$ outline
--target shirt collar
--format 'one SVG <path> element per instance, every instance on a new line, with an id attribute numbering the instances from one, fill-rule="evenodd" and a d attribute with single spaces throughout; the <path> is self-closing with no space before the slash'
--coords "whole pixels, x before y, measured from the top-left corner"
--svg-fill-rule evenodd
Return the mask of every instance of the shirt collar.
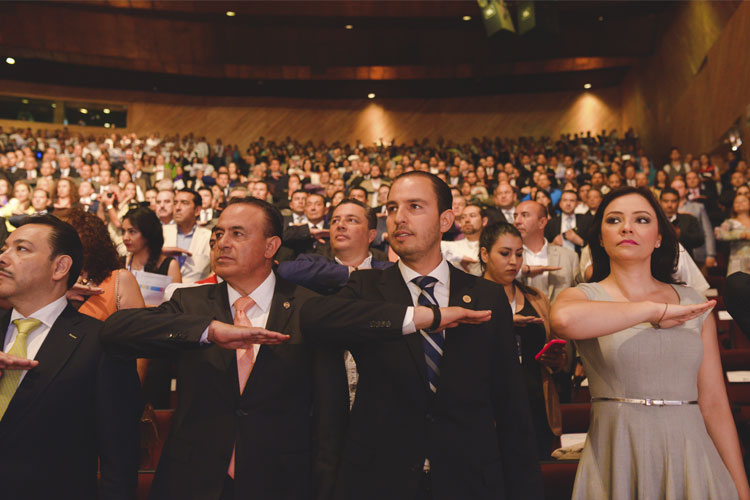
<path id="1" fill-rule="evenodd" d="M 30 314 L 27 318 L 33 318 L 42 322 L 47 328 L 51 328 L 54 323 L 65 308 L 66 308 L 68 304 L 65 294 L 59 298 L 36 311 Z M 11 315 L 11 322 L 17 319 L 26 319 L 23 315 L 14 308 Z"/>
<path id="2" fill-rule="evenodd" d="M 541 257 L 546 257 L 547 255 L 548 243 L 546 239 L 545 238 L 544 243 L 544 244 L 541 250 L 537 253 L 534 252 L 525 245 L 523 247 L 526 252 L 528 252 L 533 255 Z"/>
<path id="3" fill-rule="evenodd" d="M 354 266 L 358 269 L 371 269 L 372 267 L 372 253 L 368 252 L 368 256 L 357 266 Z M 334 258 L 335 262 L 341 265 L 345 265 L 338 257 L 334 256 Z"/>
<path id="4" fill-rule="evenodd" d="M 183 236 L 188 237 L 189 237 L 193 235 L 197 226 L 197 222 L 191 229 L 188 233 L 182 233 L 180 230 L 178 225 L 177 233 Z"/>
<path id="5" fill-rule="evenodd" d="M 449 287 L 450 285 L 450 269 L 448 263 L 444 257 L 443 257 L 439 265 L 427 275 L 435 278 L 443 285 Z M 415 271 L 399 260 L 398 265 L 403 278 L 406 283 L 411 283 L 414 278 L 422 276 L 422 275 Z"/>
<path id="6" fill-rule="evenodd" d="M 267 278 L 257 287 L 253 291 L 249 293 L 250 298 L 252 298 L 256 306 L 260 308 L 265 313 L 269 311 L 275 288 L 276 280 L 274 272 L 270 272 Z M 235 302 L 243 296 L 228 283 L 227 284 L 227 289 L 230 308 L 233 308 Z"/>

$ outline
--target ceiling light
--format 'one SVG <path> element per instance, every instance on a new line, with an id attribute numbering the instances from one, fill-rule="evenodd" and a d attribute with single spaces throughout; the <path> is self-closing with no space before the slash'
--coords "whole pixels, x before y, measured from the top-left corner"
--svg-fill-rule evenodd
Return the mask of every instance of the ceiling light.
<path id="1" fill-rule="evenodd" d="M 531 15 L 531 10 L 527 8 L 522 11 L 522 19 L 528 19 Z"/>
<path id="2" fill-rule="evenodd" d="M 110 114 L 111 110 L 108 108 L 104 108 L 103 111 L 104 114 Z"/>
<path id="3" fill-rule="evenodd" d="M 7 57 L 5 60 L 5 62 L 10 65 L 12 65 L 16 63 L 15 59 L 11 57 Z"/>
<path id="4" fill-rule="evenodd" d="M 27 99 L 22 99 L 22 104 L 28 104 L 29 102 L 29 100 Z"/>
<path id="5" fill-rule="evenodd" d="M 105 123 L 104 126 L 106 128 L 110 128 L 110 123 Z"/>
<path id="6" fill-rule="evenodd" d="M 80 113 L 85 114 L 89 113 L 87 112 L 89 111 L 85 108 L 80 108 Z"/>
<path id="7" fill-rule="evenodd" d="M 592 85 L 590 83 L 586 83 L 585 85 L 584 83 L 584 89 L 591 89 Z"/>
<path id="8" fill-rule="evenodd" d="M 233 11 L 226 11 L 226 16 L 229 17 L 235 17 L 236 15 L 237 14 Z"/>
<path id="9" fill-rule="evenodd" d="M 471 16 L 467 15 L 466 15 L 462 17 L 462 20 L 465 21 L 469 21 L 471 20 Z"/>
<path id="10" fill-rule="evenodd" d="M 370 99 L 374 99 L 376 97 L 375 93 L 370 93 L 366 96 Z"/>
<path id="11" fill-rule="evenodd" d="M 351 30 L 355 27 L 352 26 L 354 25 L 349 24 L 345 25 L 345 29 L 350 30 Z"/>
<path id="12" fill-rule="evenodd" d="M 56 108 L 56 103 L 52 103 L 51 106 L 52 108 Z"/>

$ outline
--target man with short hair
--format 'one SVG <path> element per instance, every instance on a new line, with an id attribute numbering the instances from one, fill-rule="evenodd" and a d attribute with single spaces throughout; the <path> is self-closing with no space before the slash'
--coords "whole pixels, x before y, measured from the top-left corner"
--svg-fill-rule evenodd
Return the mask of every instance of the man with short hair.
<path id="1" fill-rule="evenodd" d="M 173 190 L 169 189 L 170 190 L 162 190 L 157 193 L 156 198 L 156 208 L 155 212 L 160 221 L 163 226 L 172 224 L 174 215 L 174 204 L 175 194 Z"/>
<path id="2" fill-rule="evenodd" d="M 212 231 L 196 224 L 201 208 L 201 198 L 199 194 L 189 189 L 182 189 L 175 194 L 174 224 L 163 225 L 164 246 L 162 250 L 163 253 L 175 256 L 179 264 L 183 282 L 192 283 L 207 277 L 210 271 L 210 253 L 209 242 Z"/>
<path id="3" fill-rule="evenodd" d="M 279 275 L 295 283 L 320 293 L 329 294 L 336 292 L 345 285 L 351 272 L 360 269 L 383 269 L 392 265 L 383 254 L 379 259 L 374 257 L 370 247 L 376 235 L 377 220 L 372 210 L 362 201 L 351 199 L 344 199 L 332 212 L 330 224 L 330 245 L 319 245 L 315 253 L 299 255 L 295 260 L 280 263 L 278 269 Z"/>
<path id="4" fill-rule="evenodd" d="M 516 193 L 512 186 L 507 182 L 499 182 L 493 193 L 493 199 L 494 207 L 487 208 L 487 215 L 489 223 L 493 223 L 503 221 L 512 224 L 514 219 L 514 213 L 516 201 Z"/>
<path id="5" fill-rule="evenodd" d="M 477 276 L 482 276 L 482 269 L 479 260 L 479 240 L 482 231 L 488 222 L 488 218 L 485 214 L 484 209 L 479 205 L 474 203 L 470 203 L 462 210 L 460 225 L 464 238 L 452 241 L 441 241 L 441 250 L 445 259 L 450 263 L 468 273 Z"/>
<path id="6" fill-rule="evenodd" d="M 3 498 L 39 500 L 61 498 L 135 499 L 139 453 L 139 421 L 141 413 L 141 397 L 135 362 L 117 360 L 103 353 L 98 337 L 102 322 L 77 312 L 66 300 L 66 293 L 75 283 L 83 264 L 83 249 L 75 228 L 51 215 L 26 217 L 4 244 L 0 260 L 0 295 L 12 308 L 0 314 L 3 342 L 0 346 L 0 479 Z"/>
<path id="7" fill-rule="evenodd" d="M 670 187 L 665 187 L 660 194 L 660 204 L 666 216 L 675 229 L 680 243 L 687 251 L 692 258 L 694 249 L 703 245 L 705 241 L 704 236 L 697 218 L 687 213 L 678 213 L 679 201 L 679 195 L 677 191 Z"/>
<path id="8" fill-rule="evenodd" d="M 308 193 L 303 190 L 298 190 L 291 193 L 290 197 L 289 208 L 291 212 L 291 215 L 284 216 L 284 226 L 297 225 L 306 225 L 308 221 L 305 215 L 305 207 Z"/>
<path id="9" fill-rule="evenodd" d="M 571 190 L 567 190 L 562 193 L 559 205 L 561 214 L 551 218 L 545 229 L 545 237 L 551 244 L 565 247 L 576 252 L 580 259 L 581 249 L 587 244 L 587 240 L 589 230 L 593 221 L 593 216 L 581 214 L 576 214 L 575 210 L 578 204 L 578 195 L 576 191 Z"/>
<path id="10" fill-rule="evenodd" d="M 325 221 L 325 198 L 321 195 L 317 193 L 311 193 L 307 195 L 305 202 L 305 216 L 307 220 L 307 224 L 285 226 L 283 234 L 283 244 L 294 252 L 295 256 L 304 253 L 309 253 L 314 251 L 318 245 L 325 243 L 329 235 L 329 230 Z"/>
<path id="11" fill-rule="evenodd" d="M 592 185 L 588 193 L 586 202 L 589 208 L 588 215 L 595 216 L 597 210 L 603 199 L 603 195 L 601 190 L 597 188 Z"/>
<path id="12" fill-rule="evenodd" d="M 525 388 L 512 332 L 512 316 L 501 286 L 467 274 L 446 263 L 440 252 L 441 235 L 453 225 L 451 192 L 447 184 L 432 174 L 415 170 L 398 176 L 389 193 L 387 219 L 390 244 L 400 258 L 399 263 L 385 270 L 364 270 L 353 273 L 348 284 L 336 296 L 313 298 L 304 305 L 301 317 L 304 336 L 333 350 L 350 349 L 360 374 L 344 455 L 339 470 L 334 498 L 364 500 L 397 499 L 542 499 L 542 483 Z"/>
<path id="13" fill-rule="evenodd" d="M 178 407 L 151 487 L 150 498 L 191 500 L 256 498 L 302 500 L 330 498 L 343 444 L 343 432 L 348 415 L 347 382 L 341 352 L 323 351 L 307 344 L 300 332 L 300 309 L 315 293 L 281 279 L 273 271 L 274 257 L 281 244 L 282 222 L 280 212 L 267 202 L 252 198 L 231 200 L 219 218 L 215 233 L 216 272 L 225 282 L 175 290 L 171 299 L 157 308 L 123 310 L 110 316 L 101 337 L 111 351 L 123 357 L 171 357 L 178 365 Z"/>
<path id="14" fill-rule="evenodd" d="M 251 196 L 257 199 L 260 199 L 264 201 L 268 201 L 269 193 L 269 187 L 267 183 L 263 181 L 257 181 L 253 186 L 251 193 Z"/>
<path id="15" fill-rule="evenodd" d="M 515 225 L 522 237 L 524 250 L 524 264 L 520 271 L 520 276 L 524 283 L 537 289 L 548 297 L 551 303 L 565 289 L 576 285 L 579 265 L 579 259 L 574 251 L 564 247 L 555 245 L 549 245 L 544 235 L 545 228 L 548 222 L 547 212 L 544 206 L 534 201 L 524 201 L 516 209 Z"/>

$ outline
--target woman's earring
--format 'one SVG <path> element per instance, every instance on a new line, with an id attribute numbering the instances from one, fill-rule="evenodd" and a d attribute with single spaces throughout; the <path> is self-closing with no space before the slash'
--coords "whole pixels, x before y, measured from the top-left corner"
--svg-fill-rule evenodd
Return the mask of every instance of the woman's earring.
<path id="1" fill-rule="evenodd" d="M 661 244 L 661 241 L 658 241 L 655 246 L 655 248 L 659 248 Z"/>

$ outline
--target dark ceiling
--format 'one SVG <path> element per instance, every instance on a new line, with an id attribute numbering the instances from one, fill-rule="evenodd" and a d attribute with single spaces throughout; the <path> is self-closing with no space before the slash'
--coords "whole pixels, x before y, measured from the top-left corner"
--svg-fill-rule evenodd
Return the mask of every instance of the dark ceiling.
<path id="1" fill-rule="evenodd" d="M 360 97 L 372 91 L 383 97 L 451 96 L 579 89 L 587 82 L 599 88 L 619 84 L 631 66 L 651 54 L 679 2 L 596 1 L 536 2 L 537 28 L 523 35 L 503 32 L 487 38 L 481 19 L 481 11 L 476 1 L 180 2 L 112 1 L 100 2 L 2 2 L 0 20 L 0 62 L 10 56 L 18 62 L 14 65 L 0 64 L 0 79 L 119 89 L 142 90 L 203 95 L 265 95 L 307 97 Z M 519 3 L 507 2 L 514 19 Z"/>

